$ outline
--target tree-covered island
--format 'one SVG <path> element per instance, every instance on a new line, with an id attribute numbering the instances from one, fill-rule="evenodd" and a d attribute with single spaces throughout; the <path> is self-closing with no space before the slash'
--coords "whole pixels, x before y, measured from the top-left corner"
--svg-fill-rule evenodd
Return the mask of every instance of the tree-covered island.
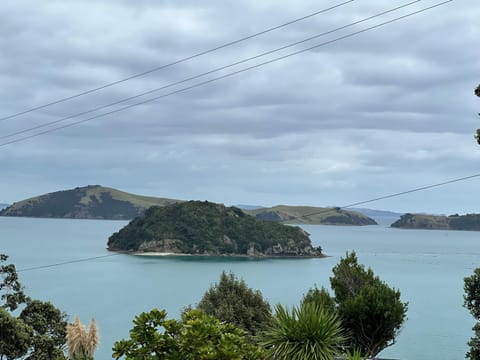
<path id="1" fill-rule="evenodd" d="M 273 222 L 258 220 L 235 207 L 227 207 L 223 205 L 205 201 L 189 201 L 161 207 L 154 206 L 148 209 L 143 215 L 136 218 L 119 231 L 110 236 L 108 243 L 108 249 L 114 251 L 125 251 L 137 253 L 163 253 L 220 256 L 224 255 L 260 257 L 266 256 L 277 257 L 324 257 L 320 247 L 314 248 L 308 234 L 299 227 L 285 225 Z"/>

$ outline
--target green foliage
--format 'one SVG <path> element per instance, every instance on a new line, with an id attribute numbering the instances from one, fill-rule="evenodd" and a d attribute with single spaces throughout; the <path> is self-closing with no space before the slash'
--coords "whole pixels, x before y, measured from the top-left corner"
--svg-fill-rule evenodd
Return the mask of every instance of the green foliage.
<path id="1" fill-rule="evenodd" d="M 191 201 L 162 207 L 152 207 L 147 210 L 144 215 L 133 220 L 125 227 L 110 237 L 108 243 L 108 247 L 113 250 L 143 250 L 215 255 L 226 254 L 260 254 L 275 255 L 275 249 L 279 248 L 278 255 L 296 256 L 318 254 L 313 251 L 309 237 L 303 230 L 299 228 L 266 221 L 260 221 L 244 213 L 240 209 L 233 207 L 228 208 L 222 205 L 208 202 Z"/>
<path id="2" fill-rule="evenodd" d="M 219 283 L 212 286 L 203 296 L 197 307 L 202 311 L 209 315 L 213 316 L 222 321 L 231 323 L 244 330 L 251 335 L 254 336 L 271 322 L 272 317 L 269 303 L 263 297 L 260 291 L 249 288 L 246 284 L 244 280 L 237 279 L 233 273 L 226 274 L 222 272 Z"/>
<path id="3" fill-rule="evenodd" d="M 31 349 L 29 353 L 28 360 L 33 360 L 54 359 L 63 358 L 64 351 L 64 345 L 66 341 L 66 336 L 67 316 L 49 302 L 43 302 L 38 300 L 34 300 L 27 303 L 27 305 L 22 311 L 19 317 L 25 324 L 31 327 L 33 331 Z"/>
<path id="4" fill-rule="evenodd" d="M 273 323 L 260 337 L 260 342 L 267 350 L 270 358 L 281 360 L 306 360 L 310 359 L 325 360 L 333 360 L 339 353 L 339 348 L 345 340 L 345 336 L 341 327 L 341 323 L 336 315 L 324 310 L 316 304 L 312 303 L 305 303 L 298 307 L 293 307 L 290 311 L 282 306 L 277 304 Z"/>
<path id="5" fill-rule="evenodd" d="M 63 351 L 65 340 L 66 315 L 56 308 L 50 303 L 37 300 L 31 300 L 24 292 L 19 280 L 14 264 L 1 264 L 0 269 L 0 295 L 3 304 L 0 308 L 0 359 L 16 359 L 20 358 L 28 360 L 64 359 Z M 7 311 L 17 310 L 22 304 L 26 304 L 18 318 Z M 8 259 L 8 255 L 0 254 L 0 264 Z"/>
<path id="6" fill-rule="evenodd" d="M 367 356 L 363 356 L 360 350 L 356 349 L 354 349 L 351 353 L 348 349 L 346 355 L 347 360 L 367 360 Z"/>
<path id="7" fill-rule="evenodd" d="M 1 279 L 0 288 L 0 299 L 2 303 L 1 307 L 13 311 L 17 309 L 19 305 L 25 303 L 28 299 L 18 279 L 18 275 L 14 264 L 3 264 L 8 258 L 8 256 L 4 254 L 0 254 L 0 281 Z"/>
<path id="8" fill-rule="evenodd" d="M 330 279 L 331 286 L 334 292 L 336 303 L 341 304 L 351 298 L 356 296 L 362 288 L 375 282 L 379 281 L 370 268 L 366 270 L 364 266 L 358 263 L 358 259 L 355 252 L 347 253 L 345 258 L 342 258 L 340 262 L 332 268 L 333 275 Z"/>
<path id="9" fill-rule="evenodd" d="M 472 329 L 474 332 L 474 336 L 469 340 L 468 344 L 470 348 L 468 353 L 466 355 L 467 358 L 471 360 L 479 360 L 480 358 L 480 286 L 480 268 L 476 268 L 471 276 L 464 278 L 464 305 L 470 312 L 477 322 Z"/>
<path id="10" fill-rule="evenodd" d="M 480 214 L 467 214 L 465 215 L 461 215 L 453 216 L 449 217 L 449 224 L 452 230 L 473 230 L 477 231 L 480 230 Z"/>
<path id="11" fill-rule="evenodd" d="M 0 359 L 4 359 L 10 360 L 17 359 L 27 354 L 31 344 L 32 334 L 32 328 L 27 325 L 21 320 L 8 313 L 4 308 L 0 308 Z"/>
<path id="12" fill-rule="evenodd" d="M 374 357 L 385 348 L 393 344 L 406 318 L 408 304 L 401 301 L 399 291 L 390 287 L 374 275 L 373 271 L 359 264 L 355 252 L 348 254 L 333 269 L 333 276 L 330 280 L 337 305 L 337 311 L 343 326 L 349 333 L 348 348 L 357 349 L 370 357 Z"/>
<path id="13" fill-rule="evenodd" d="M 468 342 L 469 350 L 466 355 L 466 358 L 472 360 L 476 360 L 480 359 L 480 322 L 478 322 L 473 326 L 472 330 L 474 331 L 474 335 Z"/>
<path id="14" fill-rule="evenodd" d="M 334 314 L 336 310 L 336 306 L 334 298 L 329 294 L 328 290 L 323 287 L 319 290 L 316 286 L 310 289 L 304 296 L 302 300 L 302 304 L 307 303 L 314 303 L 322 309 L 326 311 Z"/>
<path id="15" fill-rule="evenodd" d="M 159 359 L 180 360 L 212 360 L 216 359 L 227 360 L 237 360 L 244 359 L 249 360 L 264 359 L 263 349 L 247 342 L 244 331 L 231 324 L 222 322 L 198 310 L 191 310 L 183 313 L 181 320 L 166 319 L 167 313 L 163 310 L 154 309 L 148 313 L 142 313 L 135 318 L 134 326 L 130 332 L 130 339 L 116 342 L 113 348 L 113 358 L 118 359 L 123 357 L 127 360 Z"/>

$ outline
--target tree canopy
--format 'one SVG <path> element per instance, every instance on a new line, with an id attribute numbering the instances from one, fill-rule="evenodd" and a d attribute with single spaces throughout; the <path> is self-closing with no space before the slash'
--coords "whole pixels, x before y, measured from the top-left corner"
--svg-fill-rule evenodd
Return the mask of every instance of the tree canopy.
<path id="1" fill-rule="evenodd" d="M 12 315 L 4 309 L 0 307 L 0 359 L 4 359 L 9 360 L 18 359 L 26 355 L 31 345 L 32 335 L 32 329 L 21 320 Z"/>
<path id="2" fill-rule="evenodd" d="M 19 281 L 17 272 L 14 264 L 5 264 L 8 258 L 8 256 L 4 254 L 0 254 L 0 298 L 3 303 L 2 307 L 8 310 L 13 311 L 17 309 L 20 304 L 24 304 L 28 299 L 26 295 L 22 286 Z"/>
<path id="3" fill-rule="evenodd" d="M 165 310 L 154 309 L 147 313 L 142 313 L 135 318 L 133 327 L 130 332 L 130 339 L 118 341 L 113 348 L 113 358 L 118 359 L 123 357 L 127 360 L 154 359 L 183 360 L 212 360 L 216 359 L 229 360 L 256 360 L 264 359 L 264 350 L 248 342 L 246 338 L 246 333 L 232 324 L 223 322 L 198 310 L 189 310 L 183 313 L 180 320 L 167 319 L 167 314 Z"/>
<path id="4" fill-rule="evenodd" d="M 31 347 L 28 360 L 54 359 L 63 358 L 66 339 L 67 316 L 49 302 L 44 302 L 37 300 L 33 300 L 28 302 L 26 306 L 22 311 L 19 317 L 26 325 L 30 326 L 32 330 Z"/>
<path id="5" fill-rule="evenodd" d="M 251 335 L 254 336 L 268 325 L 272 318 L 270 306 L 268 302 L 264 299 L 260 291 L 249 288 L 243 279 L 236 278 L 234 274 L 222 272 L 219 282 L 211 286 L 203 296 L 197 307 L 207 314 L 213 316 L 222 321 L 231 323 L 243 329 Z"/>
<path id="6" fill-rule="evenodd" d="M 469 347 L 469 351 L 467 352 L 466 357 L 471 360 L 480 360 L 480 268 L 476 268 L 471 276 L 464 278 L 464 305 L 469 311 L 472 315 L 477 321 L 477 322 L 472 329 L 474 331 L 474 335 L 468 343 Z"/>
<path id="7" fill-rule="evenodd" d="M 0 254 L 0 298 L 3 303 L 0 309 L 0 359 L 25 359 L 29 360 L 64 359 L 63 351 L 66 340 L 65 335 L 67 322 L 66 315 L 50 303 L 31 299 L 26 295 L 18 277 L 14 264 L 4 264 L 8 259 L 8 255 Z M 14 315 L 14 311 L 22 309 L 18 317 Z"/>
<path id="8" fill-rule="evenodd" d="M 322 309 L 331 313 L 335 313 L 336 309 L 335 299 L 330 295 L 327 289 L 323 287 L 319 290 L 316 286 L 313 288 L 309 289 L 309 291 L 304 295 L 302 300 L 302 304 L 308 303 L 312 303 L 316 304 Z"/>
<path id="9" fill-rule="evenodd" d="M 344 328 L 349 334 L 348 345 L 349 349 L 358 349 L 363 354 L 373 358 L 385 348 L 393 344 L 406 318 L 408 304 L 401 301 L 399 291 L 390 287 L 376 276 L 371 269 L 367 269 L 359 263 L 355 252 L 348 254 L 333 269 L 333 275 L 330 279 L 331 285 L 335 295 L 336 309 Z"/>

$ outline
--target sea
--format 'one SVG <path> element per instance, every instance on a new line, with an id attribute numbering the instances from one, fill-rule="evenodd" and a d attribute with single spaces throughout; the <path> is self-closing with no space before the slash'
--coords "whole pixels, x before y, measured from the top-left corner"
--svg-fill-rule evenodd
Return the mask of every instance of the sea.
<path id="1" fill-rule="evenodd" d="M 478 232 L 425 230 L 406 230 L 390 228 L 389 224 L 396 219 L 382 218 L 379 225 L 362 227 L 306 225 L 302 227 L 309 233 L 315 246 L 320 245 L 329 257 L 321 259 L 263 259 L 196 257 L 144 257 L 122 254 L 115 256 L 105 248 L 109 235 L 126 225 L 126 221 L 47 219 L 0 217 L 0 253 L 6 253 L 18 269 L 20 280 L 30 297 L 54 303 L 72 319 L 76 314 L 85 325 L 93 318 L 97 321 L 100 335 L 100 343 L 95 359 L 110 359 L 114 342 L 127 337 L 135 315 L 153 308 L 166 309 L 170 317 L 177 318 L 184 307 L 196 304 L 208 288 L 218 280 L 222 271 L 230 271 L 244 279 L 250 287 L 260 290 L 270 304 L 297 305 L 310 287 L 328 287 L 333 266 L 349 251 L 356 251 L 360 263 L 372 268 L 376 275 L 393 287 L 400 289 L 402 301 L 408 302 L 408 317 L 395 343 L 381 353 L 381 357 L 392 359 L 447 360 L 464 359 L 468 349 L 467 342 L 472 334 L 473 319 L 463 305 L 463 279 L 471 274 L 480 263 L 480 240 Z"/>

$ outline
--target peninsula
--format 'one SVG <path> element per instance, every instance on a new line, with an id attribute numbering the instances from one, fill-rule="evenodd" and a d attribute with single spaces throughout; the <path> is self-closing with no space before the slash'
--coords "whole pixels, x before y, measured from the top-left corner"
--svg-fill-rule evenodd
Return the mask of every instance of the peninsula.
<path id="1" fill-rule="evenodd" d="M 323 207 L 301 206 L 291 206 L 279 205 L 268 208 L 262 208 L 244 211 L 260 220 L 264 220 L 290 224 L 312 224 L 335 225 L 354 225 L 358 226 L 367 225 L 378 225 L 375 220 L 356 211 L 343 210 L 343 209 L 336 207 L 327 208 Z"/>
<path id="2" fill-rule="evenodd" d="M 150 208 L 141 216 L 136 218 L 119 231 L 111 236 L 108 241 L 108 249 L 114 251 L 123 251 L 138 254 L 160 253 L 217 256 L 281 257 L 324 257 L 320 247 L 314 248 L 307 232 L 298 227 L 281 224 L 269 221 L 262 221 L 244 213 L 241 209 L 205 201 L 189 201 L 161 207 L 155 206 Z"/>
<path id="3" fill-rule="evenodd" d="M 142 214 L 145 210 L 151 206 L 163 206 L 181 201 L 174 199 L 150 197 L 137 195 L 98 185 L 90 185 L 83 187 L 78 187 L 74 189 L 54 192 L 16 202 L 0 211 L 0 216 L 32 217 L 47 218 L 101 219 L 120 220 L 129 220 Z"/>
<path id="4" fill-rule="evenodd" d="M 408 213 L 401 216 L 399 220 L 390 225 L 391 227 L 409 229 L 421 229 L 444 230 L 461 230 L 480 231 L 480 214 L 472 214 L 460 215 L 456 214 L 448 216 L 442 215 L 436 215 L 414 214 Z"/>

